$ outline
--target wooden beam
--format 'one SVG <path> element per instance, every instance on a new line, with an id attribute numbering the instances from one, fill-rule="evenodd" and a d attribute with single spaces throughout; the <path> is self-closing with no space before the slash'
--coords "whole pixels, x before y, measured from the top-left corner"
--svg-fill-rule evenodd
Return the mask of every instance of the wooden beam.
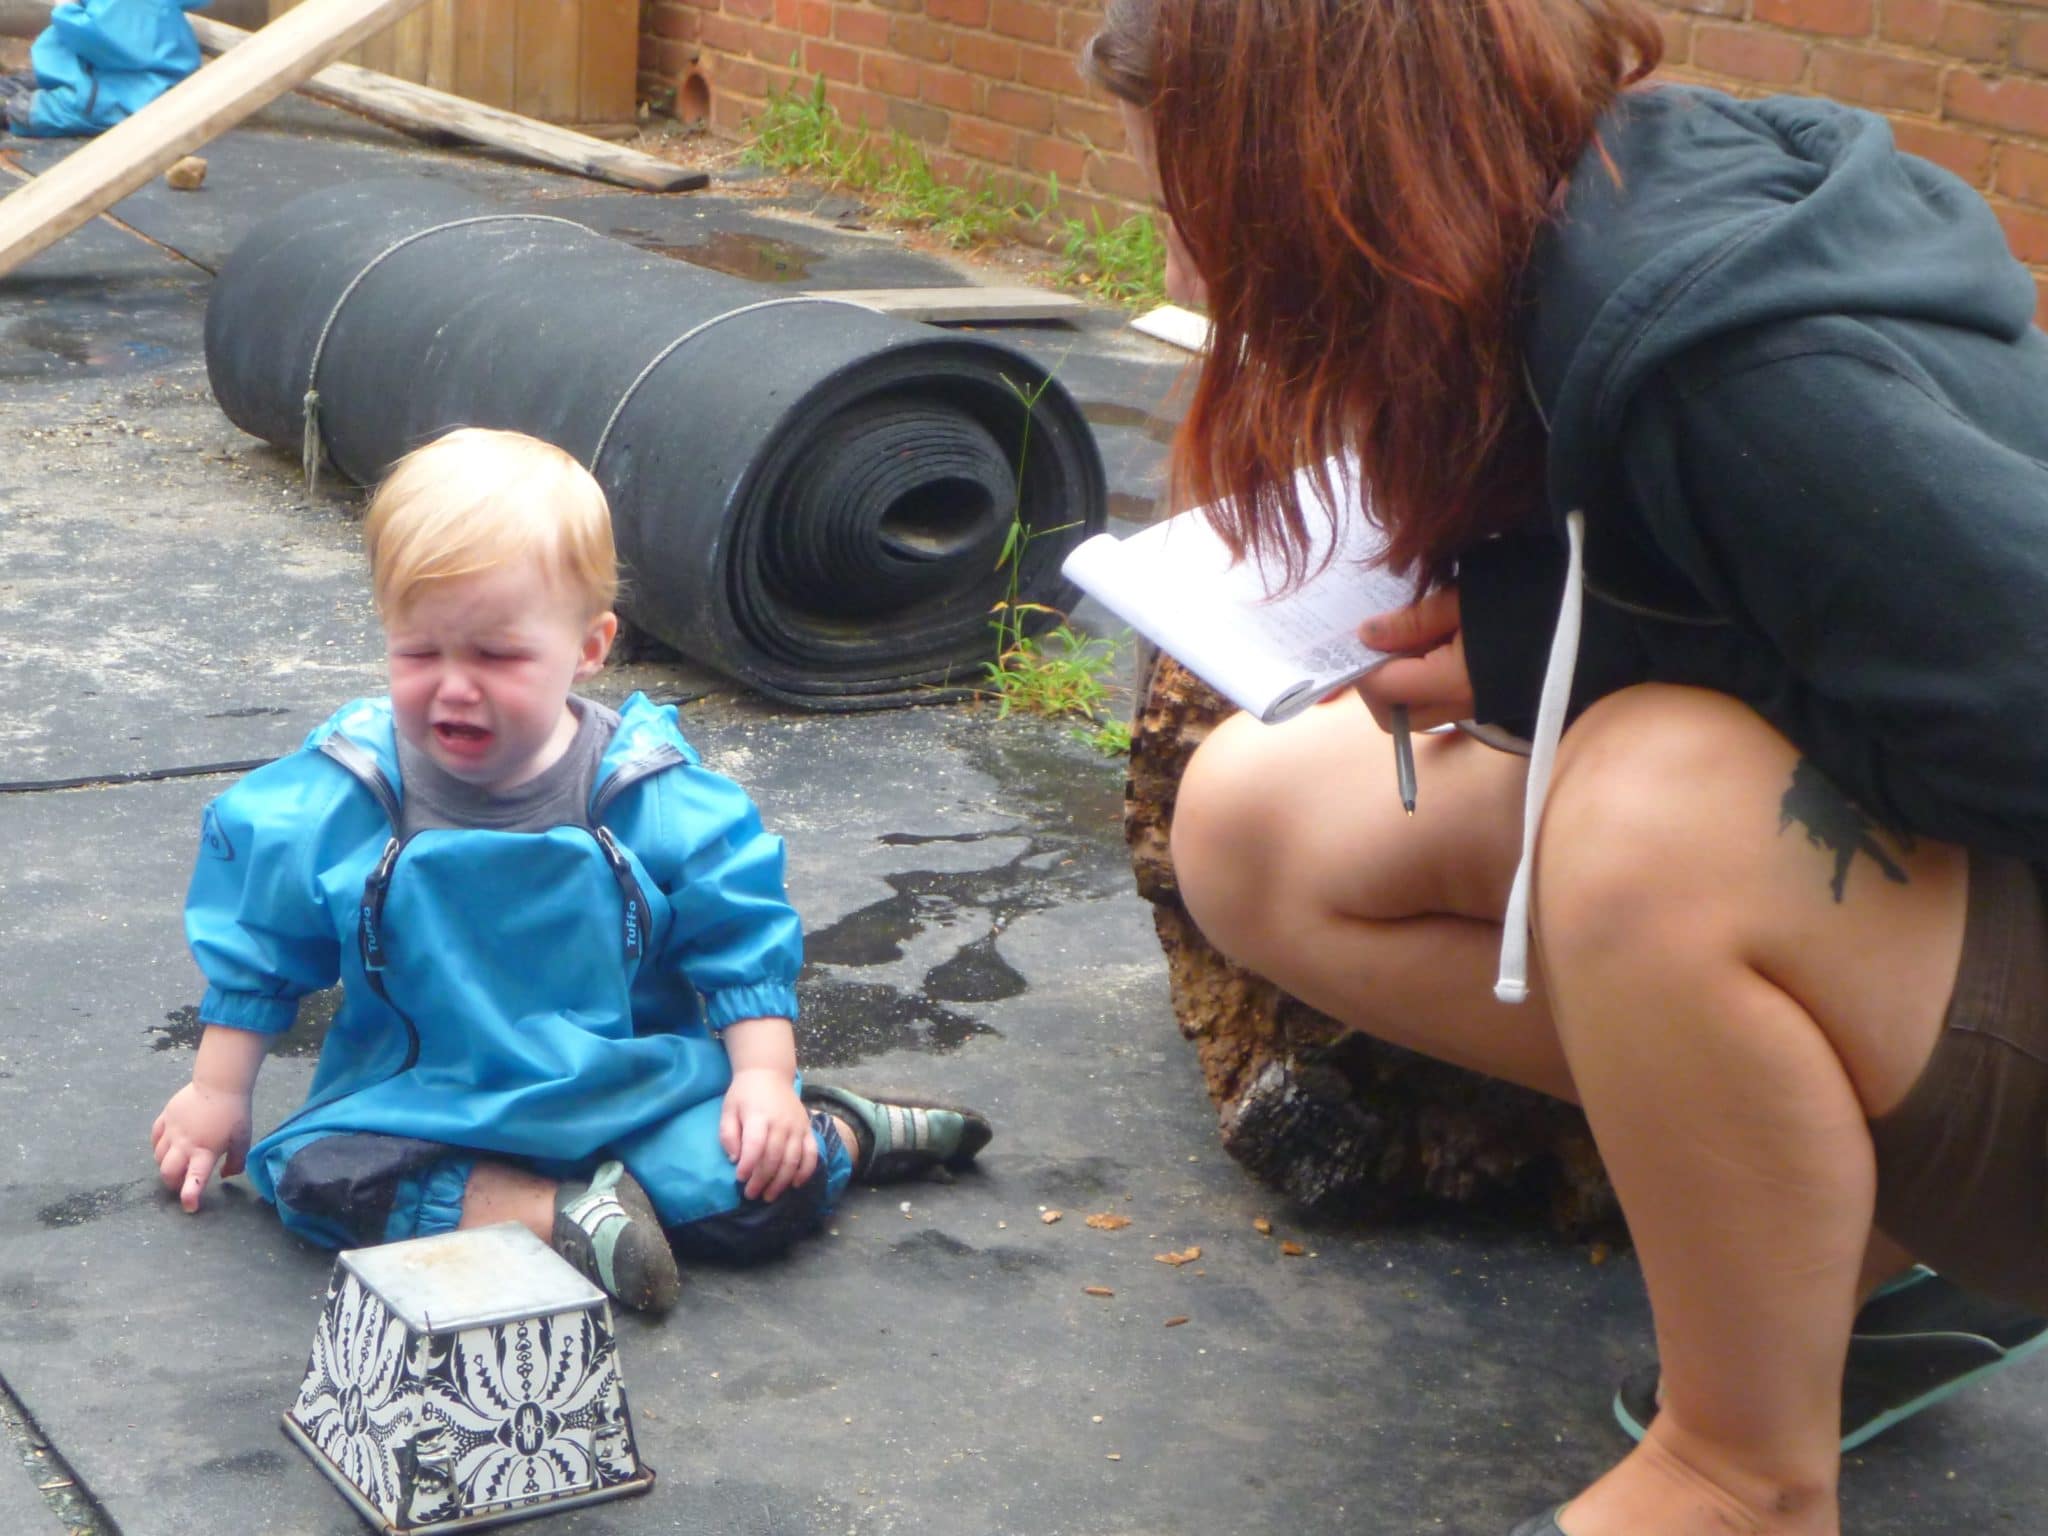
<path id="1" fill-rule="evenodd" d="M 352 65 L 334 63 L 298 85 L 300 93 L 365 114 L 414 132 L 443 133 L 501 150 L 528 161 L 641 190 L 658 191 L 692 190 L 708 185 L 709 175 L 566 129 Z M 233 58 L 262 37 L 192 14 L 189 19 L 202 48 Z"/>
<path id="2" fill-rule="evenodd" d="M 0 201 L 0 277 L 84 224 L 184 156 L 286 92 L 363 39 L 418 6 L 423 0 L 310 0 L 251 36 L 248 46 L 206 66 L 124 121 L 80 146 L 46 172 Z"/>
<path id="3" fill-rule="evenodd" d="M 1068 318 L 1087 309 L 1086 303 L 1072 296 L 1029 287 L 983 287 L 962 285 L 906 289 L 812 290 L 807 296 L 851 302 L 900 317 L 934 323 L 956 323 L 978 321 L 1029 321 Z"/>

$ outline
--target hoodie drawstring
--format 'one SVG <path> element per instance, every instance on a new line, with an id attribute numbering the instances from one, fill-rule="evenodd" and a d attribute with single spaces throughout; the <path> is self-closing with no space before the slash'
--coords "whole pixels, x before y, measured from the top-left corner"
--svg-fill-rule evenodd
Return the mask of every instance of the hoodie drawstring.
<path id="1" fill-rule="evenodd" d="M 1525 794 L 1522 849 L 1505 912 L 1496 995 L 1503 1003 L 1518 1004 L 1527 999 L 1531 893 L 1535 849 L 1557 748 L 1572 687 L 1578 651 L 1583 601 L 1584 512 L 1575 510 L 1567 514 L 1568 563 L 1542 689 L 1531 748 Z"/>

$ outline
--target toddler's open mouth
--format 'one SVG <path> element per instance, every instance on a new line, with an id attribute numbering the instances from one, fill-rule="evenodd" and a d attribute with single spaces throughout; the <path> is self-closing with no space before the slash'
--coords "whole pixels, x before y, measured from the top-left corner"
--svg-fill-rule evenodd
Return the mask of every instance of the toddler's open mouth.
<path id="1" fill-rule="evenodd" d="M 442 721 L 434 723 L 432 728 L 436 739 L 443 747 L 459 754 L 474 754 L 487 746 L 491 739 L 491 732 L 483 727 L 466 723 Z"/>

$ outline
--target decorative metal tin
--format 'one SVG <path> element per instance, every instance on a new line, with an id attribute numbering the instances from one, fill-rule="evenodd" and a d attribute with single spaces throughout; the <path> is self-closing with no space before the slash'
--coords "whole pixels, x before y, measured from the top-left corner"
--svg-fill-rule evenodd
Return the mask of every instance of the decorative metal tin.
<path id="1" fill-rule="evenodd" d="M 647 1490 L 655 1475 L 637 1459 L 607 1297 L 522 1226 L 510 1223 L 339 1254 L 304 1382 L 283 1426 L 374 1527 L 397 1536 L 470 1529 Z"/>

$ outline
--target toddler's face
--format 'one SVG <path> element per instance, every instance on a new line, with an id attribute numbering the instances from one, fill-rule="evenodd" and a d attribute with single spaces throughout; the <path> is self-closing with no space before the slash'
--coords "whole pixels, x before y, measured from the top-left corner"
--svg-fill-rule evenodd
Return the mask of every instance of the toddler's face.
<path id="1" fill-rule="evenodd" d="M 617 624 L 611 613 L 585 618 L 576 597 L 551 583 L 538 558 L 421 586 L 403 612 L 388 618 L 385 627 L 391 692 L 398 731 L 449 773 L 479 787 L 500 792 L 527 781 L 559 759 L 574 734 L 574 719 L 565 702 L 573 685 L 600 670 Z"/>

